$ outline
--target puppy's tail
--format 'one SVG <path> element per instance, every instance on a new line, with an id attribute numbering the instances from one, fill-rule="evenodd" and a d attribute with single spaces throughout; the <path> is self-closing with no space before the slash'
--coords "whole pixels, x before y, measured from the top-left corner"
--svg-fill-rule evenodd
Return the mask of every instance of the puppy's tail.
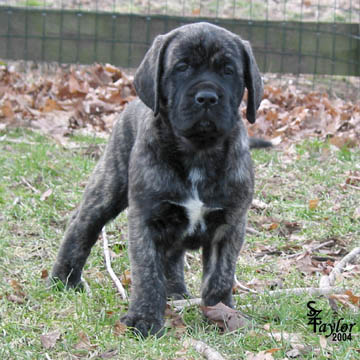
<path id="1" fill-rule="evenodd" d="M 253 137 L 249 137 L 249 145 L 250 149 L 268 148 L 273 146 L 272 142 L 270 141 L 265 140 L 260 138 Z"/>

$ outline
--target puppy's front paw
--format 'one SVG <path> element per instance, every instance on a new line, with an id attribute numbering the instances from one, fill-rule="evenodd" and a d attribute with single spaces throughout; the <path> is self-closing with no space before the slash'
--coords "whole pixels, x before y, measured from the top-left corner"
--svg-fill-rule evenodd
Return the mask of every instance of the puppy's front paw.
<path id="1" fill-rule="evenodd" d="M 163 320 L 155 318 L 147 317 L 141 314 L 136 314 L 128 313 L 120 319 L 122 323 L 133 329 L 134 333 L 146 337 L 150 335 L 154 335 L 160 338 L 163 334 Z"/>
<path id="2" fill-rule="evenodd" d="M 75 277 L 73 272 L 68 273 L 65 271 L 61 271 L 58 269 L 54 268 L 49 278 L 49 285 L 53 287 L 58 290 L 69 289 L 74 289 L 77 291 L 84 291 L 84 285 L 82 281 L 81 280 L 81 274 L 76 276 Z"/>

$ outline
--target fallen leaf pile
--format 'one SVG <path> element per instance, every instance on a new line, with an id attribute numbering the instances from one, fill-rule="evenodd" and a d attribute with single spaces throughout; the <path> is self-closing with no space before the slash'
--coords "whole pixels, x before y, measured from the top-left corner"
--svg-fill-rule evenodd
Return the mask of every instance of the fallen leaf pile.
<path id="1" fill-rule="evenodd" d="M 54 75 L 30 77 L 23 73 L 19 73 L 10 67 L 0 66 L 0 129 L 9 126 L 25 126 L 37 128 L 50 135 L 60 137 L 68 134 L 71 130 L 91 126 L 97 131 L 108 131 L 112 126 L 116 115 L 121 112 L 125 104 L 134 99 L 136 95 L 132 83 L 132 79 L 128 77 L 119 69 L 108 64 L 104 66 L 96 65 L 78 68 L 63 69 L 59 67 Z"/>
<path id="2" fill-rule="evenodd" d="M 121 70 L 109 64 L 103 65 L 96 64 L 91 66 L 71 67 L 67 69 L 58 67 L 54 74 L 41 75 L 17 72 L 13 66 L 0 66 L 0 130 L 9 126 L 24 126 L 36 128 L 61 140 L 66 135 L 76 129 L 89 127 L 99 132 L 109 132 L 117 115 L 129 101 L 133 100 L 136 95 L 132 82 L 132 77 L 128 76 Z M 282 88 L 266 85 L 263 100 L 259 109 L 256 124 L 249 126 L 249 134 L 275 139 L 275 143 L 297 140 L 309 136 L 328 137 L 333 145 L 340 147 L 344 145 L 354 146 L 360 142 L 360 101 L 353 103 L 337 98 L 331 100 L 326 93 L 306 92 L 292 85 Z M 242 110 L 244 119 L 246 103 L 243 101 Z"/>
<path id="3" fill-rule="evenodd" d="M 259 109 L 257 119 L 254 125 L 249 126 L 249 133 L 252 135 L 259 135 L 272 138 L 277 138 L 278 143 L 289 139 L 296 140 L 311 136 L 323 138 L 330 138 L 330 142 L 337 147 L 341 147 L 345 145 L 352 147 L 360 143 L 360 100 L 354 103 L 343 100 L 339 98 L 334 99 L 330 99 L 326 93 L 314 92 L 305 92 L 292 85 L 283 89 L 266 84 L 264 91 L 264 96 Z M 245 109 L 243 109 L 243 115 L 245 115 Z"/>

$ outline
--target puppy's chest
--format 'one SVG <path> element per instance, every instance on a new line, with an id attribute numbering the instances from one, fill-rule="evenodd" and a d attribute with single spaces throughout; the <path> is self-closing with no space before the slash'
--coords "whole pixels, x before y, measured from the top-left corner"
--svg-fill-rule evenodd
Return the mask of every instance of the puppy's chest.
<path id="1" fill-rule="evenodd" d="M 182 188 L 181 192 L 177 194 L 177 199 L 166 198 L 155 204 L 152 209 L 147 220 L 149 228 L 153 235 L 155 240 L 167 245 L 182 248 L 195 249 L 200 247 L 215 237 L 217 229 L 226 223 L 225 214 L 226 214 L 225 197 L 223 192 L 216 181 L 209 181 L 209 178 L 204 176 L 200 170 L 195 169 L 190 172 L 186 186 Z"/>
<path id="2" fill-rule="evenodd" d="M 189 186 L 183 201 L 177 204 L 183 207 L 187 216 L 187 225 L 183 234 L 184 237 L 202 233 L 210 229 L 211 219 L 213 223 L 216 217 L 218 221 L 223 217 L 224 211 L 223 207 L 214 205 L 214 201 L 210 201 L 215 197 L 215 194 L 211 194 L 211 190 L 206 191 L 206 198 L 202 197 L 200 190 L 204 188 L 205 177 L 201 170 L 196 168 L 191 170 L 188 179 Z"/>
<path id="3" fill-rule="evenodd" d="M 190 196 L 184 201 L 178 204 L 184 207 L 188 220 L 188 225 L 184 235 L 190 235 L 194 234 L 197 229 L 201 232 L 205 232 L 206 228 L 205 216 L 211 209 L 207 207 L 199 197 L 198 191 L 195 187 L 192 191 Z"/>

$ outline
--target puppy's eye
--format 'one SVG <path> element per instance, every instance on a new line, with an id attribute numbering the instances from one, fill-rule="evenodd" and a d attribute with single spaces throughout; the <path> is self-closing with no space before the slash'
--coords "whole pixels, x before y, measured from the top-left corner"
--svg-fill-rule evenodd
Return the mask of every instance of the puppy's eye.
<path id="1" fill-rule="evenodd" d="M 232 65 L 225 65 L 224 70 L 224 74 L 229 75 L 233 75 L 234 73 L 234 69 Z"/>
<path id="2" fill-rule="evenodd" d="M 185 72 L 189 67 L 189 65 L 188 64 L 184 62 L 182 62 L 178 63 L 175 67 L 175 70 L 179 72 Z"/>

